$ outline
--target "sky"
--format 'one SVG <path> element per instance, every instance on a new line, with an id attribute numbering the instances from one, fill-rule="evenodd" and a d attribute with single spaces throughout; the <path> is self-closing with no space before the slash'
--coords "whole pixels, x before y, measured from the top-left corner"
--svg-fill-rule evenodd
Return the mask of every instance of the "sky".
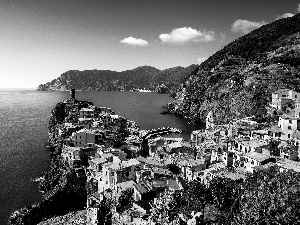
<path id="1" fill-rule="evenodd" d="M 300 12 L 300 0 L 192 0 L 49 0 L 0 0 L 0 88 L 36 88 L 39 84 L 47 82 L 57 78 L 63 73 L 69 70 L 89 70 L 93 69 L 121 71 L 133 69 L 139 66 L 151 66 L 161 69 L 165 69 L 177 66 L 187 66 L 200 63 L 232 41 L 261 26 L 279 19 L 295 15 Z"/>

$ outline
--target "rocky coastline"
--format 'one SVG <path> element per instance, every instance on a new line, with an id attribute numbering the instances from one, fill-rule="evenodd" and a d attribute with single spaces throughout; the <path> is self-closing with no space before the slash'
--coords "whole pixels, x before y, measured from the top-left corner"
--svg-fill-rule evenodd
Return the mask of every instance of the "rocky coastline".
<path id="1" fill-rule="evenodd" d="M 37 224 L 43 220 L 56 216 L 63 215 L 73 211 L 84 209 L 86 202 L 86 188 L 85 190 L 86 177 L 84 171 L 75 172 L 63 162 L 60 156 L 62 149 L 62 147 L 66 140 L 62 136 L 58 135 L 59 128 L 63 122 L 66 115 L 65 105 L 73 101 L 73 103 L 81 105 L 82 108 L 93 104 L 90 102 L 80 102 L 76 100 L 69 99 L 68 101 L 58 103 L 52 111 L 49 123 L 49 145 L 51 161 L 50 167 L 46 171 L 42 173 L 38 180 L 34 182 L 38 182 L 40 191 L 43 195 L 43 200 L 39 203 L 24 207 L 12 213 L 7 224 L 13 225 L 22 224 Z"/>
<path id="2" fill-rule="evenodd" d="M 115 132 L 121 139 L 112 143 L 104 143 L 115 147 L 119 147 L 125 144 L 124 136 L 128 136 L 140 139 L 141 144 L 150 137 L 171 133 L 181 133 L 182 131 L 178 129 L 169 127 L 165 127 L 149 130 L 139 130 L 134 121 L 127 121 L 125 118 L 117 116 L 110 108 L 102 107 L 95 107 L 92 102 L 86 101 L 78 101 L 75 97 L 75 90 L 70 92 L 71 96 L 70 99 L 57 103 L 51 113 L 48 129 L 48 143 L 47 147 L 50 153 L 51 161 L 49 168 L 33 181 L 38 183 L 40 192 L 42 193 L 43 200 L 39 203 L 34 204 L 30 206 L 26 206 L 12 213 L 8 222 L 9 225 L 18 225 L 23 224 L 27 225 L 40 224 L 56 224 L 52 221 L 63 221 L 66 215 L 76 215 L 78 211 L 80 215 L 86 211 L 87 203 L 87 199 L 90 192 L 87 180 L 87 172 L 88 156 L 84 154 L 80 154 L 80 165 L 77 167 L 66 162 L 62 155 L 65 147 L 74 145 L 71 140 L 72 134 L 82 130 L 86 129 L 85 118 L 79 119 L 81 111 L 93 109 L 97 113 L 101 112 L 107 115 L 125 120 L 127 124 L 131 124 L 129 129 L 123 127 L 123 125 L 117 124 L 114 126 Z M 147 145 L 142 147 L 147 150 Z M 79 216 L 81 221 L 82 218 L 86 216 Z"/>

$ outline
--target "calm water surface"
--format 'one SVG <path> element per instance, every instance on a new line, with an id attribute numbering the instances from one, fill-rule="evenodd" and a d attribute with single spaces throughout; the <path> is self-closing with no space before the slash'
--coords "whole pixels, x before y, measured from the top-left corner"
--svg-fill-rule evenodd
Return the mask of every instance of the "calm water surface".
<path id="1" fill-rule="evenodd" d="M 45 148 L 45 144 L 47 140 L 47 128 L 51 111 L 55 106 L 59 102 L 69 98 L 69 92 L 43 92 L 24 90 L 26 91 L 0 91 L 0 224 L 5 224 L 11 212 L 19 208 L 41 201 L 41 196 L 35 183 L 30 180 L 35 178 L 50 165 L 49 154 Z M 93 102 L 97 106 L 103 106 L 110 107 L 116 114 L 121 115 L 128 119 L 136 122 L 141 129 L 150 129 L 160 127 L 175 127 L 183 130 L 182 137 L 189 138 L 191 131 L 203 127 L 188 124 L 187 120 L 171 115 L 164 115 L 160 114 L 164 105 L 171 100 L 169 96 L 165 94 L 130 92 L 76 92 L 76 98 L 79 100 L 88 100 Z"/>

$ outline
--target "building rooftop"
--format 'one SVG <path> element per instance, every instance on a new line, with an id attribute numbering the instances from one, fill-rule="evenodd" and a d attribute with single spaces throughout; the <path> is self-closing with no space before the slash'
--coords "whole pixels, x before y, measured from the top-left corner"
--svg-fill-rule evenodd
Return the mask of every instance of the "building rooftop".
<path id="1" fill-rule="evenodd" d="M 300 131 L 296 130 L 296 132 L 295 130 L 292 136 L 292 138 L 299 139 L 300 139 Z"/>
<path id="2" fill-rule="evenodd" d="M 94 112 L 95 110 L 95 108 L 81 108 L 80 112 L 81 111 L 85 111 Z"/>
<path id="3" fill-rule="evenodd" d="M 299 120 L 293 116 L 295 115 L 282 114 L 284 115 L 278 116 L 283 119 L 294 120 Z"/>
<path id="4" fill-rule="evenodd" d="M 105 158 L 93 158 L 91 161 L 95 164 L 102 164 L 107 162 L 107 159 Z"/>
<path id="5" fill-rule="evenodd" d="M 265 161 L 265 160 L 270 158 L 270 156 L 266 155 L 256 152 L 250 152 L 244 155 L 259 162 Z"/>
<path id="6" fill-rule="evenodd" d="M 182 142 L 183 140 L 183 138 L 163 138 L 167 141 L 176 142 Z"/>
<path id="7" fill-rule="evenodd" d="M 125 167 L 129 167 L 139 165 L 140 163 L 137 159 L 133 158 L 131 159 L 130 159 L 127 161 L 122 161 L 122 166 Z"/>
<path id="8" fill-rule="evenodd" d="M 218 170 L 226 168 L 226 165 L 222 162 L 218 162 L 220 163 L 217 163 L 210 165 L 211 166 L 207 169 L 206 170 L 210 171 L 214 170 Z"/>
<path id="9" fill-rule="evenodd" d="M 145 182 L 141 181 L 143 182 L 136 183 L 135 182 L 134 187 L 142 194 L 146 193 L 152 190 L 152 185 L 148 183 L 150 182 Z"/>
<path id="10" fill-rule="evenodd" d="M 181 159 L 176 163 L 180 166 L 187 166 L 194 167 L 205 164 L 205 159 L 195 159 L 197 160 L 190 158 L 188 159 Z"/>
<path id="11" fill-rule="evenodd" d="M 152 170 L 154 173 L 166 175 L 171 175 L 172 174 L 170 170 L 163 168 L 158 167 L 154 167 L 153 169 L 152 167 Z"/>
<path id="12" fill-rule="evenodd" d="M 274 126 L 271 126 L 265 129 L 267 129 L 267 130 L 272 132 L 275 133 L 280 133 L 278 132 L 282 133 L 283 132 L 281 128 L 277 125 L 272 125 Z"/>
<path id="13" fill-rule="evenodd" d="M 295 171 L 296 172 L 300 172 L 300 162 L 295 161 L 287 159 L 280 159 L 275 163 L 280 167 L 281 167 L 285 169 L 291 169 Z"/>
<path id="14" fill-rule="evenodd" d="M 241 173 L 238 171 L 235 172 L 229 171 L 226 169 L 225 170 L 221 170 L 216 172 L 216 173 L 213 174 L 216 176 L 218 176 L 231 179 L 232 180 L 239 180 L 244 179 L 246 178 L 245 174 Z"/>
<path id="15" fill-rule="evenodd" d="M 153 157 L 149 157 L 145 158 L 145 157 L 140 156 L 136 158 L 137 161 L 138 159 L 138 161 L 143 163 L 152 165 L 154 166 L 163 167 L 163 164 L 154 158 Z"/>
<path id="16" fill-rule="evenodd" d="M 168 147 L 171 149 L 179 148 L 183 147 L 182 143 L 178 142 L 176 142 L 168 144 Z"/>
<path id="17" fill-rule="evenodd" d="M 64 144 L 62 151 L 80 151 L 81 149 L 81 147 L 73 147 L 65 145 Z"/>
<path id="18" fill-rule="evenodd" d="M 287 92 L 291 90 L 289 89 L 280 89 L 276 91 L 271 94 L 278 94 L 283 92 Z"/>
<path id="19" fill-rule="evenodd" d="M 241 143 L 245 146 L 252 147 L 250 148 L 255 148 L 263 146 L 267 144 L 266 142 L 259 140 L 251 140 L 247 141 L 243 140 Z"/>
<path id="20" fill-rule="evenodd" d="M 182 187 L 177 179 L 169 179 L 171 180 L 167 180 L 167 187 L 171 190 L 181 190 L 182 188 Z"/>
<path id="21" fill-rule="evenodd" d="M 133 188 L 136 183 L 132 180 L 127 181 L 123 182 L 117 184 L 118 189 L 123 190 L 130 189 L 128 188 Z"/>
<path id="22" fill-rule="evenodd" d="M 253 130 L 253 132 L 252 130 L 253 134 L 268 134 L 268 131 L 266 130 Z"/>
<path id="23" fill-rule="evenodd" d="M 114 155 L 111 153 L 105 153 L 101 154 L 101 157 L 106 159 L 109 158 L 113 157 Z"/>

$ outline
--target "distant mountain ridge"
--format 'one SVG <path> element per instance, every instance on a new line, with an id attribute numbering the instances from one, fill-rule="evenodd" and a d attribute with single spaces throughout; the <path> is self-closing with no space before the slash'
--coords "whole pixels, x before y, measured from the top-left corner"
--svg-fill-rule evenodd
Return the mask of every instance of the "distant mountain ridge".
<path id="1" fill-rule="evenodd" d="M 37 89 L 41 91 L 58 90 L 68 90 L 73 88 L 84 91 L 130 91 L 139 89 L 155 91 L 159 86 L 164 85 L 170 90 L 175 89 L 183 80 L 187 76 L 199 65 L 194 65 L 194 64 L 185 68 L 183 67 L 176 67 L 164 70 L 160 70 L 154 67 L 148 66 L 143 66 L 130 70 L 119 72 L 107 70 L 86 70 L 82 71 L 76 70 L 70 70 L 64 73 L 58 78 L 44 84 L 39 85 Z"/>
<path id="2" fill-rule="evenodd" d="M 170 112 L 181 115 L 195 122 L 204 121 L 206 116 L 209 111 L 213 111 L 218 122 L 222 123 L 227 122 L 234 118 L 238 118 L 253 115 L 259 117 L 263 117 L 266 113 L 265 107 L 271 100 L 271 93 L 281 88 L 289 88 L 300 92 L 300 15 L 298 14 L 292 17 L 278 20 L 263 26 L 232 42 L 200 64 L 185 80 L 174 93 L 174 99 L 169 105 Z"/>

